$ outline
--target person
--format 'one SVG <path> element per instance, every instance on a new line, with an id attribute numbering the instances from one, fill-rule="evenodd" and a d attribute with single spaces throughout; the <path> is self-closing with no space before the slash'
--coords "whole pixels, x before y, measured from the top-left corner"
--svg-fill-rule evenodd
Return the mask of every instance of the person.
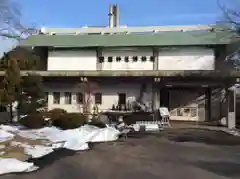
<path id="1" fill-rule="evenodd" d="M 123 120 L 123 118 L 121 115 L 118 120 L 118 123 L 116 127 L 118 128 L 116 129 L 123 130 L 126 126 L 126 125 Z"/>

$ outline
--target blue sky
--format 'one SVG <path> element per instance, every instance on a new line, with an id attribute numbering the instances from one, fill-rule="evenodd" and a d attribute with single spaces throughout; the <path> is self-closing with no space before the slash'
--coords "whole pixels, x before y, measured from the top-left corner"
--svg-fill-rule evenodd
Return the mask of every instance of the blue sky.
<path id="1" fill-rule="evenodd" d="M 21 0 L 22 10 L 24 16 L 26 20 L 41 26 L 67 27 L 89 25 L 107 25 L 108 21 L 108 4 L 112 3 L 119 4 L 120 10 L 121 24 L 136 25 L 163 25 L 186 24 L 194 24 L 213 23 L 220 17 L 220 11 L 217 4 L 217 0 L 145 0 L 114 0 L 116 1 L 108 0 L 66 0 L 62 1 L 58 0 L 42 0 L 38 1 L 28 0 Z"/>
<path id="2" fill-rule="evenodd" d="M 120 8 L 120 19 L 121 25 L 137 26 L 158 25 L 172 25 L 195 24 L 207 24 L 214 23 L 221 18 L 221 12 L 217 4 L 217 0 L 116 0 L 114 1 L 108 0 L 35 0 L 22 0 L 18 1 L 23 15 L 23 21 L 29 24 L 33 24 L 38 27 L 78 27 L 86 25 L 108 25 L 108 5 L 111 3 L 119 4 Z M 12 43 L 10 42 L 2 41 L 5 43 L 0 43 L 0 53 L 5 49 L 9 49 Z"/>

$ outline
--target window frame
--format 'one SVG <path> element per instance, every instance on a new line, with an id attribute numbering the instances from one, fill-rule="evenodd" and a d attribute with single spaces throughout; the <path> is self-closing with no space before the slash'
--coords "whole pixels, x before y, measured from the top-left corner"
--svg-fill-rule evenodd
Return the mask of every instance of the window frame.
<path id="1" fill-rule="evenodd" d="M 64 104 L 68 104 L 66 105 L 72 104 L 72 93 L 70 92 L 64 92 Z M 67 95 L 68 93 L 69 95 L 70 96 Z M 66 98 L 69 97 L 69 99 Z M 68 100 L 70 101 L 67 101 Z"/>
<path id="2" fill-rule="evenodd" d="M 118 93 L 118 104 L 121 105 L 126 105 L 126 101 L 128 100 L 126 100 L 127 96 L 126 93 Z M 124 102 L 122 104 L 122 100 L 121 99 L 120 101 L 121 97 L 122 96 L 126 97 L 123 99 Z"/>
<path id="3" fill-rule="evenodd" d="M 94 94 L 94 98 L 95 104 L 100 105 L 102 104 L 102 93 L 99 92 Z M 99 99 L 97 98 L 98 96 L 99 94 Z"/>
<path id="4" fill-rule="evenodd" d="M 53 92 L 53 104 L 60 104 L 61 95 L 60 92 Z M 58 99 L 55 98 L 57 97 Z M 58 96 L 56 96 L 56 95 L 57 95 Z M 57 101 L 57 102 L 56 103 L 56 101 Z"/>

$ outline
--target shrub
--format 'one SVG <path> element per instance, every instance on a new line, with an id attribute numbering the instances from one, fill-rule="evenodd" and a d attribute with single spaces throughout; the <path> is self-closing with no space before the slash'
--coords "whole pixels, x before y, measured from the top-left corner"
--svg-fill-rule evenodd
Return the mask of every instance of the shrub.
<path id="1" fill-rule="evenodd" d="M 45 123 L 43 115 L 40 113 L 36 113 L 34 114 L 29 114 L 25 117 L 21 119 L 20 119 L 19 123 L 28 128 L 33 129 L 41 128 L 43 127 Z"/>
<path id="2" fill-rule="evenodd" d="M 86 116 L 85 116 L 81 114 L 71 113 L 66 113 L 68 114 L 63 114 L 53 120 L 53 125 L 60 128 L 65 130 L 66 129 L 72 129 L 77 128 L 85 124 L 86 124 Z"/>
<path id="3" fill-rule="evenodd" d="M 103 122 L 97 119 L 92 119 L 90 120 L 92 121 L 87 124 L 91 125 L 101 128 L 105 128 L 106 126 Z"/>
<path id="4" fill-rule="evenodd" d="M 54 108 L 56 109 L 53 109 L 48 112 L 48 116 L 46 117 L 50 117 L 52 121 L 56 120 L 57 119 L 63 115 L 66 115 L 67 113 L 67 111 L 63 109 L 58 108 Z"/>

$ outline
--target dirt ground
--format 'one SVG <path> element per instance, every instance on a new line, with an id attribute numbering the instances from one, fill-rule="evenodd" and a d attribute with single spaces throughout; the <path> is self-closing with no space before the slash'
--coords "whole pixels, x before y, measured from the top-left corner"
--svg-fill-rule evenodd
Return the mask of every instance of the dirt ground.
<path id="1" fill-rule="evenodd" d="M 110 143 L 92 144 L 92 150 L 76 153 L 64 150 L 60 150 L 42 158 L 37 160 L 31 160 L 37 165 L 41 167 L 41 169 L 32 173 L 24 174 L 12 174 L 0 176 L 0 179 L 40 179 L 44 178 L 51 179 L 77 179 L 81 178 L 88 179 L 134 179 L 186 179 L 229 179 L 231 178 L 240 179 L 240 137 L 235 137 L 223 132 L 201 129 L 184 129 L 169 129 L 157 134 L 131 134 L 125 142 L 123 138 L 119 141 Z"/>
<path id="2" fill-rule="evenodd" d="M 0 151 L 0 157 L 5 158 L 15 158 L 21 161 L 25 161 L 29 159 L 31 157 L 27 155 L 25 154 L 24 153 L 24 148 L 20 146 L 16 145 L 14 145 L 15 142 L 19 142 L 23 144 L 34 145 L 40 145 L 47 141 L 43 140 L 33 140 L 24 138 L 17 135 L 11 140 L 9 140 L 5 142 L 0 143 L 1 146 L 4 146 L 4 148 L 1 148 Z M 2 155 L 1 152 L 4 152 Z"/>

